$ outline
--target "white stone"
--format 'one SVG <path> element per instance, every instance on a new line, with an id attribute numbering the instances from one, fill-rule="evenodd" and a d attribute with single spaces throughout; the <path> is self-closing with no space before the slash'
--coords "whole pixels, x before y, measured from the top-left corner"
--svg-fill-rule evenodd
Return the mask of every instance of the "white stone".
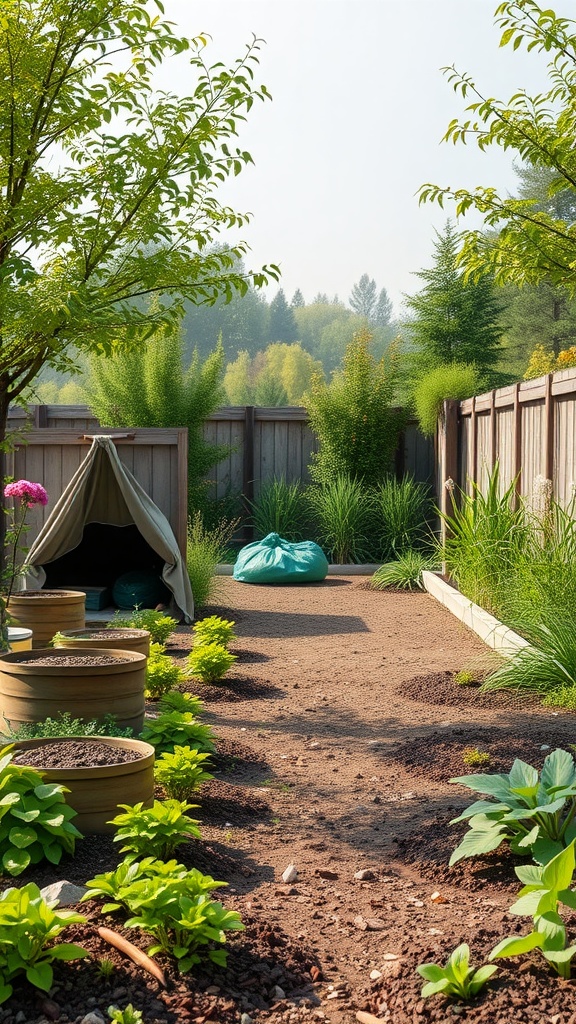
<path id="1" fill-rule="evenodd" d="M 289 864 L 282 874 L 282 879 L 285 883 L 289 884 L 295 881 L 298 876 L 298 872 L 294 864 Z"/>
<path id="2" fill-rule="evenodd" d="M 42 896 L 45 901 L 52 905 L 56 905 L 56 903 L 61 907 L 71 906 L 79 902 L 83 895 L 88 892 L 88 888 L 84 886 L 78 886 L 66 880 L 62 880 L 46 886 L 40 890 Z"/>

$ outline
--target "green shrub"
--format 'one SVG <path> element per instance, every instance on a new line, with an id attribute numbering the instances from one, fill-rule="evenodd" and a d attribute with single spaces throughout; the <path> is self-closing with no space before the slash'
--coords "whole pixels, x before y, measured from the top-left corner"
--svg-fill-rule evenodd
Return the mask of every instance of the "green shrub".
<path id="1" fill-rule="evenodd" d="M 205 683 L 218 683 L 237 659 L 237 656 L 233 655 L 221 644 L 213 642 L 193 647 L 186 660 L 187 667 L 191 676 L 198 678 Z"/>
<path id="2" fill-rule="evenodd" d="M 73 911 L 53 908 L 43 898 L 36 883 L 29 883 L 19 888 L 9 888 L 0 895 L 0 1003 L 5 1002 L 13 993 L 12 980 L 23 974 L 29 983 L 44 992 L 49 992 L 53 982 L 53 961 L 67 961 L 87 957 L 90 952 L 74 944 L 54 941 L 69 924 L 85 924 L 86 917 Z"/>
<path id="3" fill-rule="evenodd" d="M 214 738 L 211 727 L 197 721 L 191 713 L 185 712 L 172 711 L 162 713 L 156 718 L 145 718 L 141 739 L 153 745 L 157 754 L 172 751 L 176 745 L 189 746 L 197 750 L 209 753 L 214 751 Z"/>
<path id="4" fill-rule="evenodd" d="M 217 596 L 219 579 L 215 573 L 217 565 L 226 561 L 229 544 L 239 524 L 239 520 L 222 520 L 211 528 L 205 527 L 201 512 L 196 511 L 189 520 L 187 546 L 187 568 L 196 609 L 202 609 Z"/>
<path id="5" fill-rule="evenodd" d="M 400 481 L 390 477 L 377 486 L 375 494 L 375 507 L 376 525 L 381 559 L 392 561 L 395 557 L 408 550 L 430 547 L 429 525 L 433 517 L 432 497 L 428 485 L 416 481 L 406 474 Z"/>
<path id="6" fill-rule="evenodd" d="M 398 360 L 395 348 L 378 361 L 370 352 L 372 337 L 368 330 L 364 329 L 354 335 L 345 352 L 341 369 L 335 371 L 329 384 L 319 375 L 313 377 L 310 393 L 306 397 L 306 405 L 310 424 L 319 441 L 319 452 L 313 455 L 310 468 L 312 479 L 323 485 L 331 483 L 340 477 L 355 478 L 368 485 L 375 484 L 389 471 L 397 443 L 401 422 L 398 412 L 391 407 L 398 383 Z"/>
<path id="7" fill-rule="evenodd" d="M 86 883 L 89 890 L 83 899 L 104 898 L 109 900 L 102 908 L 103 913 L 113 912 L 124 907 L 130 916 L 126 923 L 126 927 L 136 927 L 153 936 L 156 941 L 148 950 L 149 956 L 161 952 L 176 957 L 180 972 L 184 973 L 201 961 L 201 956 L 205 949 L 208 958 L 220 966 L 226 966 L 225 950 L 208 948 L 214 943 L 225 943 L 225 930 L 240 930 L 244 928 L 237 912 L 227 910 L 218 902 L 210 900 L 209 892 L 226 884 L 204 875 L 195 869 L 189 871 L 182 865 L 173 860 L 168 862 L 146 858 L 141 861 L 122 862 L 116 870 L 99 875 Z"/>
<path id="8" fill-rule="evenodd" d="M 321 486 L 311 486 L 306 493 L 319 544 L 329 555 L 332 561 L 337 564 L 362 563 L 370 557 L 370 538 L 374 507 L 374 493 L 357 479 L 340 475 Z"/>
<path id="9" fill-rule="evenodd" d="M 442 410 L 444 400 L 449 399 L 461 400 L 477 394 L 482 390 L 482 377 L 476 366 L 456 363 L 436 367 L 423 375 L 414 386 L 413 397 L 414 405 L 420 428 L 425 435 L 431 436 L 435 434 L 438 420 Z"/>
<path id="10" fill-rule="evenodd" d="M 95 736 L 133 737 L 133 730 L 128 727 L 123 729 L 118 726 L 115 718 L 112 714 L 105 715 L 102 721 L 72 718 L 69 712 L 59 712 L 55 718 L 48 718 L 41 722 L 22 723 L 16 730 L 10 730 L 9 736 L 15 740 L 20 740 L 49 737 Z"/>
<path id="11" fill-rule="evenodd" d="M 193 627 L 193 641 L 195 646 L 205 645 L 211 643 L 217 643 L 225 647 L 236 640 L 237 638 L 234 632 L 234 622 L 230 620 L 226 620 L 218 616 L 214 615 L 196 622 Z"/>
<path id="12" fill-rule="evenodd" d="M 155 856 L 162 860 L 171 857 L 179 845 L 191 838 L 200 838 L 199 822 L 189 817 L 186 812 L 195 806 L 175 799 L 170 799 L 161 802 L 156 800 L 151 808 L 144 808 L 142 801 L 134 805 L 121 804 L 117 805 L 125 811 L 115 816 L 109 823 L 117 826 L 114 841 L 123 843 L 120 852 L 129 854 L 135 859 L 145 856 Z"/>
<path id="13" fill-rule="evenodd" d="M 412 590 L 416 588 L 423 589 L 422 572 L 426 570 L 435 570 L 438 566 L 438 561 L 420 552 L 407 550 L 402 553 L 393 561 L 383 565 L 371 576 L 370 587 L 377 590 L 392 588 Z"/>
<path id="14" fill-rule="evenodd" d="M 203 711 L 203 701 L 197 696 L 176 690 L 172 690 L 167 693 L 163 694 L 158 703 L 158 707 L 160 714 L 168 713 L 176 711 L 182 714 L 190 714 L 195 718 Z"/>
<path id="15" fill-rule="evenodd" d="M 20 875 L 30 864 L 36 864 L 45 859 L 54 864 L 59 864 L 63 852 L 74 853 L 75 839 L 83 837 L 71 821 L 77 812 L 65 803 L 65 788 L 57 784 L 43 782 L 44 774 L 30 767 L 13 763 L 14 752 L 11 745 L 0 750 L 0 854 L 3 871 L 14 876 Z"/>
<path id="16" fill-rule="evenodd" d="M 168 638 L 178 625 L 177 621 L 172 617 L 162 612 L 151 609 L 140 609 L 127 613 L 116 613 L 113 619 L 106 624 L 110 628 L 135 628 L 149 630 L 152 642 L 165 644 Z"/>
<path id="17" fill-rule="evenodd" d="M 200 752 L 187 746 L 176 746 L 172 753 L 164 752 L 156 760 L 154 770 L 156 782 L 162 786 L 170 798 L 177 800 L 184 800 L 204 782 L 214 778 L 211 774 L 205 770 L 205 765 L 209 760 L 209 754 Z"/>
<path id="18" fill-rule="evenodd" d="M 146 668 L 146 695 L 152 699 L 158 698 L 175 688 L 185 677 L 182 670 L 171 657 L 165 654 L 163 645 L 152 642 Z"/>
<path id="19" fill-rule="evenodd" d="M 288 483 L 282 477 L 263 482 L 255 500 L 249 503 L 251 510 L 251 521 L 254 528 L 256 538 L 262 538 L 271 533 L 276 533 L 288 542 L 298 542 L 304 539 L 303 524 L 306 517 L 306 504 L 302 485 L 298 482 Z"/>

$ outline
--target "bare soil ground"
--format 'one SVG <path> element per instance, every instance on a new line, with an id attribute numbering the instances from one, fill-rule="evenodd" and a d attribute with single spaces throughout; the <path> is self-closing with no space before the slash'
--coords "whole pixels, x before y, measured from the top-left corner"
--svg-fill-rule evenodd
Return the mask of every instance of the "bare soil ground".
<path id="1" fill-rule="evenodd" d="M 513 873 L 514 859 L 506 852 L 448 867 L 448 859 L 463 830 L 448 823 L 472 800 L 467 790 L 447 780 L 469 772 L 462 755 L 471 747 L 490 754 L 489 770 L 508 771 L 516 755 L 540 765 L 548 748 L 576 743 L 575 716 L 550 712 L 513 695 L 481 695 L 475 687 L 457 686 L 452 675 L 461 668 L 481 669 L 489 661 L 485 645 L 426 594 L 372 592 L 359 577 L 331 577 L 321 584 L 297 587 L 259 587 L 223 579 L 216 612 L 236 620 L 238 661 L 220 686 L 189 686 L 205 700 L 205 717 L 220 738 L 215 777 L 198 796 L 203 839 L 178 850 L 178 858 L 231 883 L 218 898 L 241 913 L 248 929 L 230 938 L 228 969 L 207 968 L 172 982 L 167 994 L 94 935 L 97 923 L 118 927 L 112 918 L 100 919 L 98 903 L 87 904 L 91 924 L 66 937 L 82 941 L 94 952 L 92 964 L 63 964 L 50 999 L 37 1001 L 23 984 L 0 1013 L 3 1024 L 43 1021 L 82 1021 L 86 1013 L 130 1001 L 144 1010 L 144 1024 L 219 1021 L 315 1022 L 353 1024 L 359 1010 L 391 1024 L 462 1021 L 524 1024 L 576 1024 L 576 987 L 555 978 L 536 953 L 517 961 L 505 961 L 488 989 L 474 1003 L 454 1005 L 437 996 L 423 1002 L 415 965 L 428 961 L 442 962 L 458 943 L 468 941 L 477 965 L 503 936 L 527 929 L 527 923 L 506 913 L 520 886 Z M 109 838 L 91 838 L 78 845 L 78 855 L 58 869 L 33 869 L 39 885 L 63 876 L 78 882 L 115 864 L 117 855 Z M 182 628 L 172 637 L 171 653 L 182 658 L 190 646 L 190 630 Z M 105 956 L 117 965 L 110 982 L 98 975 L 97 964 Z M 287 884 L 281 875 L 292 864 L 298 874 Z M 145 948 L 145 937 L 131 930 L 130 939 Z"/>

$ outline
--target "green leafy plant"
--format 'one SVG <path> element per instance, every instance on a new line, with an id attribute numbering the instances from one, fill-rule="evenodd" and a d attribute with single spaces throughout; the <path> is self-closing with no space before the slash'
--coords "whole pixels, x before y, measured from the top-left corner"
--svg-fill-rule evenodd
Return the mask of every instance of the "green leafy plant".
<path id="1" fill-rule="evenodd" d="M 191 650 L 186 660 L 187 668 L 191 676 L 198 678 L 205 683 L 215 683 L 220 681 L 238 657 L 229 652 L 223 645 L 215 642 L 201 644 Z"/>
<path id="2" fill-rule="evenodd" d="M 147 857 L 140 861 L 125 861 L 114 871 L 104 873 L 87 882 L 88 891 L 82 899 L 101 898 L 109 899 L 102 908 L 103 913 L 112 913 L 124 907 L 130 916 L 125 923 L 126 927 L 136 927 L 152 935 L 156 941 L 147 951 L 151 955 L 162 952 L 177 958 L 180 973 L 185 973 L 202 959 L 202 947 L 225 943 L 225 930 L 243 930 L 243 926 L 238 913 L 226 910 L 220 903 L 210 899 L 209 892 L 227 884 L 202 874 L 196 869 L 188 870 L 174 860 L 166 862 Z M 209 948 L 205 950 L 209 959 L 221 966 L 226 964 L 225 950 Z"/>
<path id="3" fill-rule="evenodd" d="M 217 643 L 226 647 L 232 642 L 236 640 L 233 621 L 224 619 L 216 615 L 212 615 L 196 622 L 193 627 L 193 642 L 195 646 L 198 646 L 211 643 Z"/>
<path id="4" fill-rule="evenodd" d="M 134 859 L 144 856 L 154 855 L 161 859 L 169 858 L 179 846 L 190 838 L 200 838 L 199 822 L 189 817 L 186 812 L 196 805 L 186 803 L 173 799 L 162 801 L 155 800 L 152 808 L 144 808 L 142 801 L 134 805 L 118 804 L 125 811 L 115 816 L 109 823 L 117 827 L 114 842 L 123 842 L 120 852 L 129 854 Z"/>
<path id="5" fill-rule="evenodd" d="M 37 885 L 32 882 L 20 888 L 9 888 L 0 895 L 0 1003 L 5 1002 L 13 992 L 12 980 L 21 974 L 35 987 L 47 993 L 53 985 L 53 961 L 68 961 L 89 956 L 88 951 L 75 944 L 54 941 L 69 924 L 86 922 L 86 917 L 71 910 L 57 910 L 44 900 Z"/>
<path id="6" fill-rule="evenodd" d="M 68 712 L 59 712 L 55 718 L 48 718 L 40 722 L 23 723 L 15 730 L 10 730 L 9 736 L 16 740 L 50 737 L 91 736 L 102 736 L 129 737 L 133 736 L 133 730 L 129 728 L 123 729 L 118 726 L 115 716 L 107 714 L 102 721 L 73 718 Z"/>
<path id="7" fill-rule="evenodd" d="M 203 711 L 203 701 L 197 696 L 180 691 L 176 689 L 162 695 L 158 703 L 158 709 L 161 714 L 168 712 L 176 711 L 183 714 L 190 713 L 195 718 Z"/>
<path id="8" fill-rule="evenodd" d="M 306 507 L 303 489 L 299 482 L 288 483 L 281 477 L 262 482 L 258 495 L 254 501 L 248 502 L 251 510 L 251 520 L 257 538 L 262 538 L 271 533 L 275 533 L 290 542 L 299 542 L 305 538 L 302 526 L 306 513 Z"/>
<path id="9" fill-rule="evenodd" d="M 186 746 L 176 746 L 172 753 L 163 753 L 155 760 L 154 773 L 155 779 L 164 789 L 169 797 L 178 800 L 184 800 L 204 782 L 213 778 L 212 774 L 205 770 L 206 763 L 209 759 L 209 754 L 199 752 Z"/>
<path id="10" fill-rule="evenodd" d="M 510 914 L 533 917 L 533 929 L 528 935 L 505 938 L 490 952 L 490 959 L 520 955 L 538 948 L 546 960 L 559 975 L 566 979 L 570 978 L 572 961 L 576 953 L 576 945 L 567 946 L 567 933 L 565 924 L 558 911 L 559 903 L 576 910 L 576 893 L 570 888 L 575 866 L 574 841 L 543 866 L 525 865 L 514 868 L 518 878 L 525 883 L 519 894 L 519 898 L 509 909 Z"/>
<path id="11" fill-rule="evenodd" d="M 477 767 L 488 766 L 490 762 L 490 754 L 487 752 L 483 752 L 475 748 L 468 748 L 463 751 L 462 758 L 463 762 L 469 767 Z"/>
<path id="12" fill-rule="evenodd" d="M 467 670 L 461 670 L 454 675 L 454 682 L 460 686 L 472 686 L 476 684 L 477 680 L 474 674 Z"/>
<path id="13" fill-rule="evenodd" d="M 206 526 L 200 511 L 196 511 L 189 520 L 188 530 L 186 562 L 196 609 L 203 609 L 218 593 L 218 578 L 215 573 L 217 565 L 226 561 L 229 545 L 239 524 L 239 519 L 222 519 L 211 528 Z"/>
<path id="14" fill-rule="evenodd" d="M 128 613 L 116 613 L 113 619 L 108 622 L 107 626 L 113 628 L 134 628 L 147 630 L 150 634 L 152 642 L 156 643 L 165 644 L 171 634 L 176 628 L 178 624 L 174 618 L 161 612 L 150 609 L 138 609 Z"/>
<path id="15" fill-rule="evenodd" d="M 451 953 L 444 967 L 433 963 L 419 965 L 416 970 L 427 982 L 421 990 L 421 997 L 426 998 L 435 994 L 441 994 L 449 998 L 468 1000 L 474 997 L 494 974 L 497 970 L 496 965 L 485 965 L 477 969 L 470 966 L 470 950 L 468 945 L 463 943 Z"/>
<path id="16" fill-rule="evenodd" d="M 144 1020 L 142 1012 L 129 1003 L 123 1009 L 113 1006 L 108 1007 L 107 1013 L 114 1024 L 140 1024 Z"/>
<path id="17" fill-rule="evenodd" d="M 491 799 L 476 801 L 450 823 L 469 820 L 469 829 L 450 859 L 450 866 L 465 857 L 480 856 L 496 849 L 507 839 L 513 852 L 522 855 L 531 855 L 537 862 L 545 864 L 576 838 L 576 768 L 573 757 L 568 751 L 556 749 L 545 758 L 540 776 L 535 768 L 516 758 L 509 774 L 480 774 L 450 779 Z"/>
<path id="18" fill-rule="evenodd" d="M 407 551 L 429 547 L 430 541 L 428 526 L 433 516 L 431 492 L 428 485 L 416 481 L 408 475 L 404 475 L 400 481 L 391 476 L 378 485 L 375 492 L 375 510 L 376 526 L 382 559 L 392 560 Z"/>
<path id="19" fill-rule="evenodd" d="M 422 572 L 426 570 L 433 570 L 438 568 L 438 561 L 421 552 L 413 550 L 406 550 L 397 556 L 395 560 L 381 566 L 372 576 L 370 582 L 370 588 L 378 590 L 393 588 L 410 590 L 417 589 L 424 589 L 422 577 Z"/>
<path id="20" fill-rule="evenodd" d="M 12 744 L 0 750 L 0 853 L 3 871 L 14 876 L 21 874 L 30 864 L 36 864 L 45 859 L 54 864 L 59 864 L 63 852 L 74 853 L 76 838 L 82 838 L 81 834 L 72 823 L 71 819 L 76 816 L 76 812 L 65 803 L 65 788 L 57 784 L 47 784 L 43 782 L 44 775 L 30 767 L 13 763 L 14 754 Z"/>
<path id="21" fill-rule="evenodd" d="M 165 648 L 161 643 L 151 643 L 146 669 L 146 695 L 152 699 L 156 699 L 174 688 L 184 680 L 184 674 L 182 670 L 169 655 L 164 654 Z"/>
<path id="22" fill-rule="evenodd" d="M 145 718 L 141 739 L 153 745 L 157 755 L 166 752 L 172 752 L 176 746 L 188 746 L 198 751 L 209 753 L 214 752 L 214 737 L 210 726 L 200 723 L 188 712 L 171 711 L 163 713 L 156 718 Z"/>
<path id="23" fill-rule="evenodd" d="M 332 561 L 337 564 L 360 563 L 367 560 L 370 554 L 370 539 L 374 507 L 374 493 L 358 479 L 341 474 L 319 486 L 312 486 L 307 489 L 306 495 L 317 534 L 319 543 L 325 551 L 330 553 Z"/>

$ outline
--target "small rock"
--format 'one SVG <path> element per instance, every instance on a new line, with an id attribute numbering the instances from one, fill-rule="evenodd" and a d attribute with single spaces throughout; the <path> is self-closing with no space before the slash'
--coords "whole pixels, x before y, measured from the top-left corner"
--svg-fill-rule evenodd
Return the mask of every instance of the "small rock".
<path id="1" fill-rule="evenodd" d="M 381 971 L 375 969 L 370 972 L 369 976 L 370 980 L 377 980 L 381 978 L 383 976 Z"/>
<path id="2" fill-rule="evenodd" d="M 384 1018 L 377 1017 L 370 1013 L 365 1011 L 356 1011 L 356 1020 L 361 1024 L 382 1024 Z"/>
<path id="3" fill-rule="evenodd" d="M 91 1011 L 84 1016 L 81 1020 L 80 1024 L 103 1024 L 104 1018 L 102 1014 L 98 1011 Z"/>
<path id="4" fill-rule="evenodd" d="M 444 934 L 443 930 L 436 928 L 431 928 L 427 930 L 430 935 L 440 935 Z"/>
<path id="5" fill-rule="evenodd" d="M 217 995 L 219 994 L 221 990 L 219 986 L 217 985 L 210 985 L 204 990 L 205 994 L 212 995 Z"/>
<path id="6" fill-rule="evenodd" d="M 247 1013 L 245 1012 L 241 1014 L 240 1020 L 240 1024 L 253 1024 L 253 1018 Z"/>
<path id="7" fill-rule="evenodd" d="M 316 982 L 322 979 L 322 973 L 320 968 L 314 965 L 310 969 L 310 975 L 313 981 Z"/>
<path id="8" fill-rule="evenodd" d="M 282 987 L 278 985 L 273 987 L 272 993 L 273 997 L 278 1000 L 282 1000 L 286 998 L 286 994 Z"/>
<path id="9" fill-rule="evenodd" d="M 49 1020 L 56 1021 L 60 1020 L 61 1010 L 59 1005 L 53 1000 L 47 997 L 41 999 L 39 1006 L 41 1011 Z"/>
<path id="10" fill-rule="evenodd" d="M 438 891 L 436 891 L 431 894 L 430 898 L 431 902 L 438 904 L 440 903 L 444 903 L 448 902 L 446 898 Z"/>
<path id="11" fill-rule="evenodd" d="M 282 879 L 286 884 L 290 884 L 296 881 L 298 876 L 298 872 L 294 864 L 289 864 L 282 874 Z"/>
<path id="12" fill-rule="evenodd" d="M 355 872 L 353 876 L 355 880 L 365 881 L 374 880 L 376 877 L 373 871 L 369 869 L 362 869 L 356 872 Z"/>
<path id="13" fill-rule="evenodd" d="M 309 743 L 308 749 L 312 750 L 321 748 L 320 747 L 320 743 L 316 741 Z"/>
<path id="14" fill-rule="evenodd" d="M 22 1011 L 18 1011 L 15 1016 L 14 1018 L 15 1024 L 25 1024 L 26 1018 L 26 1014 Z"/>
<path id="15" fill-rule="evenodd" d="M 372 740 L 367 743 L 368 747 L 373 748 L 377 748 L 383 746 L 383 741 L 381 740 Z"/>
<path id="16" fill-rule="evenodd" d="M 381 958 L 385 961 L 394 961 L 399 959 L 399 955 L 392 953 L 385 953 Z"/>
<path id="17" fill-rule="evenodd" d="M 540 750 L 548 750 L 550 749 L 550 745 L 544 744 L 540 746 Z M 555 1024 L 554 1020 L 553 1023 L 554 1024 Z"/>
<path id="18" fill-rule="evenodd" d="M 40 890 L 42 896 L 45 901 L 52 904 L 58 903 L 60 907 L 66 907 L 78 903 L 83 895 L 89 890 L 84 886 L 78 886 L 66 880 L 62 880 L 46 886 Z"/>

